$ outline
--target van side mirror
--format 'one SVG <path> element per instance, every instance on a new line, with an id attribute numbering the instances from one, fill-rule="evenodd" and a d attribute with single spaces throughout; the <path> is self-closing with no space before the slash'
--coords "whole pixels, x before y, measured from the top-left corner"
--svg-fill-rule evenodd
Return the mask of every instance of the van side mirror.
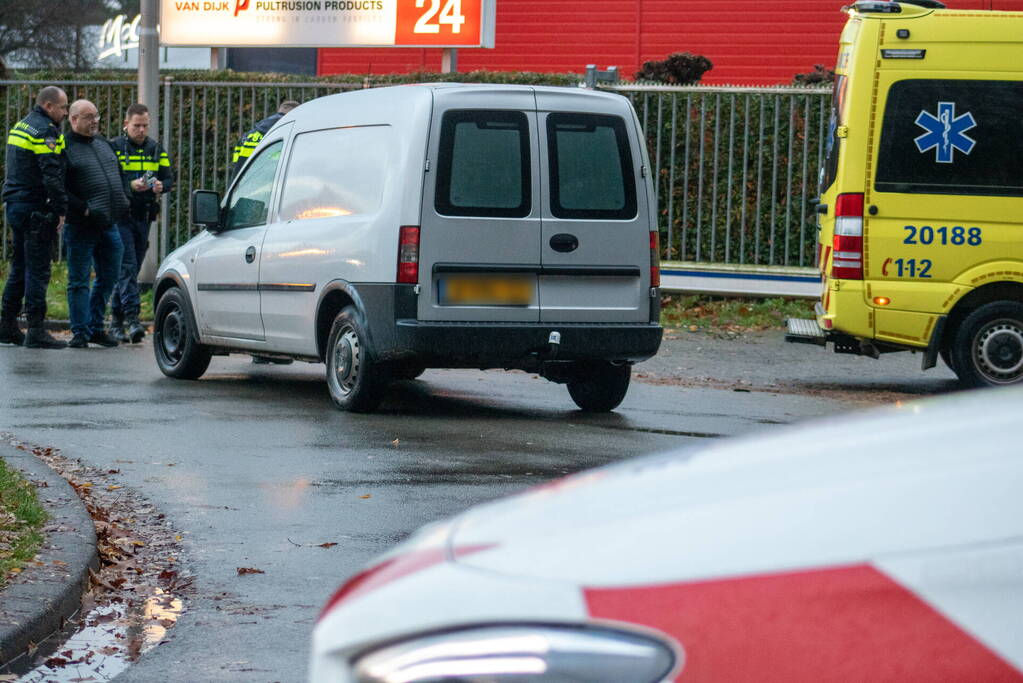
<path id="1" fill-rule="evenodd" d="M 218 192 L 206 190 L 193 190 L 191 197 L 191 209 L 192 223 L 214 232 L 221 230 L 220 213 L 221 198 Z"/>

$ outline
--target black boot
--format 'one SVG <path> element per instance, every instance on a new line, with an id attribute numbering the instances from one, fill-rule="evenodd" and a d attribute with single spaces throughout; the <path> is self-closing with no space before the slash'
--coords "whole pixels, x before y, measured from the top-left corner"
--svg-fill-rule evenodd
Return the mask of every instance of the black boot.
<path id="1" fill-rule="evenodd" d="M 18 345 L 19 346 L 24 343 L 25 337 L 18 325 L 16 318 L 4 316 L 0 321 L 0 344 Z"/>
<path id="2" fill-rule="evenodd" d="M 124 318 L 116 313 L 115 312 L 112 316 L 109 332 L 110 336 L 121 344 L 127 344 L 129 341 L 129 336 L 125 328 L 125 322 Z"/>
<path id="3" fill-rule="evenodd" d="M 140 322 L 136 314 L 128 317 L 127 324 L 127 336 L 132 344 L 137 344 L 145 337 L 146 333 L 145 327 Z"/>
<path id="4" fill-rule="evenodd" d="M 103 330 L 98 330 L 100 331 L 93 332 L 88 339 L 88 342 L 100 345 L 109 348 L 118 346 L 118 341 L 109 335 Z"/>
<path id="5" fill-rule="evenodd" d="M 62 349 L 67 346 L 66 342 L 54 338 L 47 332 L 43 326 L 42 320 L 34 320 L 30 319 L 28 323 L 28 327 L 24 342 L 25 348 L 50 349 Z"/>

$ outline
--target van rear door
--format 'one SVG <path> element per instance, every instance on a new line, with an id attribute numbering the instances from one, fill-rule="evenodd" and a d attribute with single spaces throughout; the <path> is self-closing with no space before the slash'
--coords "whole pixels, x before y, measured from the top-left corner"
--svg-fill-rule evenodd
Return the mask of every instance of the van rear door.
<path id="1" fill-rule="evenodd" d="M 454 321 L 536 322 L 540 319 L 537 286 L 540 263 L 540 235 L 538 138 L 534 94 L 531 88 L 490 90 L 481 88 L 462 89 L 436 88 L 428 151 L 429 171 L 425 174 L 419 261 L 420 294 L 418 308 L 419 320 Z"/>
<path id="2" fill-rule="evenodd" d="M 645 157 L 634 112 L 625 97 L 537 89 L 542 184 L 544 195 L 540 243 L 542 271 L 539 280 L 541 322 L 646 322 L 649 317 L 651 207 L 643 173 Z"/>

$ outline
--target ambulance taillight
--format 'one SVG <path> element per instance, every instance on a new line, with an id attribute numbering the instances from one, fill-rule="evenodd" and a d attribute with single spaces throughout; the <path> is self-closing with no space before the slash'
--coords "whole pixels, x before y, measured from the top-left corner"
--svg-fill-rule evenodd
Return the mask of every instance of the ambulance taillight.
<path id="1" fill-rule="evenodd" d="M 831 277 L 837 279 L 863 280 L 863 218 L 864 196 L 861 192 L 838 195 L 836 205 L 832 260 Z"/>

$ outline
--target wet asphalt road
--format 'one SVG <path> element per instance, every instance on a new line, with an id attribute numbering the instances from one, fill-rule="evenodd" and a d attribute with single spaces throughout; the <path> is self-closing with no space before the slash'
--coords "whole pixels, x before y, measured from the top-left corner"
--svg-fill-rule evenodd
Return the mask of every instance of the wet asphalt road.
<path id="1" fill-rule="evenodd" d="M 375 415 L 338 413 L 328 400 L 321 365 L 256 366 L 246 357 L 215 358 L 207 376 L 199 382 L 172 381 L 158 373 L 149 343 L 133 348 L 45 351 L 0 347 L 0 429 L 23 441 L 60 448 L 64 455 L 104 469 L 118 469 L 117 482 L 140 492 L 165 513 L 184 538 L 183 567 L 196 575 L 195 591 L 168 642 L 143 657 L 118 681 L 303 681 L 310 633 L 319 608 L 343 578 L 426 522 L 574 471 L 642 454 L 698 446 L 720 435 L 731 435 L 916 394 L 939 393 L 953 388 L 947 368 L 921 375 L 910 362 L 869 368 L 880 377 L 865 391 L 848 395 L 825 391 L 811 379 L 801 391 L 777 372 L 815 378 L 814 363 L 840 379 L 844 372 L 832 354 L 811 356 L 780 344 L 778 334 L 738 342 L 685 335 L 667 339 L 662 355 L 635 370 L 641 377 L 616 413 L 592 416 L 577 411 L 564 388 L 524 373 L 430 370 L 419 380 L 398 384 Z M 759 359 L 780 359 L 773 374 L 743 369 Z M 238 567 L 258 568 L 265 574 L 238 576 Z"/>

